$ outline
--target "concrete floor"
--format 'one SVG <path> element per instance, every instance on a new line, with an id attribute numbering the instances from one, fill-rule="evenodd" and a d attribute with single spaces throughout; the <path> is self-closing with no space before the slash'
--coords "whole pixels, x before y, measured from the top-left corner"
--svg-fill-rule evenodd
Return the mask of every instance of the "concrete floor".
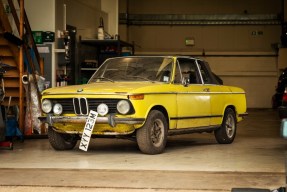
<path id="1" fill-rule="evenodd" d="M 229 191 L 233 188 L 255 188 L 274 189 L 285 186 L 285 153 L 287 145 L 287 141 L 280 137 L 280 120 L 276 112 L 270 109 L 258 110 L 248 110 L 249 116 L 238 125 L 237 137 L 232 145 L 220 145 L 216 143 L 213 134 L 193 134 L 169 137 L 165 153 L 158 155 L 145 155 L 140 153 L 135 142 L 127 140 L 98 138 L 91 141 L 88 153 L 75 148 L 71 151 L 58 152 L 51 148 L 47 139 L 27 139 L 22 143 L 18 141 L 14 141 L 14 150 L 0 150 L 0 191 L 16 192 L 31 191 L 53 192 L 58 191 L 96 191 L 107 192 L 120 191 L 145 192 L 178 191 L 182 192 L 193 191 Z"/>

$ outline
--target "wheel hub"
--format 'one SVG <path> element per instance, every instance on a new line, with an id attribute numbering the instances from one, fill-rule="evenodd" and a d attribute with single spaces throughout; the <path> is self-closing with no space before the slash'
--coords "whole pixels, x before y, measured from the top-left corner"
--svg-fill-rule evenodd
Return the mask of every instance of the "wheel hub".
<path id="1" fill-rule="evenodd" d="M 229 114 L 226 120 L 226 127 L 225 125 L 226 129 L 226 132 L 228 137 L 231 138 L 233 137 L 235 129 L 235 125 L 234 118 L 230 115 Z"/>
<path id="2" fill-rule="evenodd" d="M 151 130 L 151 138 L 152 142 L 155 146 L 159 146 L 162 143 L 163 139 L 163 127 L 164 129 L 163 123 L 159 120 L 155 120 L 155 121 Z"/>

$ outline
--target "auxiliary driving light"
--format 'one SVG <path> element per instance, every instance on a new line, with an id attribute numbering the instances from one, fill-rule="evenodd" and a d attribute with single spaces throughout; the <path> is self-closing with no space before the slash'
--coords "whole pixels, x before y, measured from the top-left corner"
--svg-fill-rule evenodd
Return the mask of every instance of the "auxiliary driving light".
<path id="1" fill-rule="evenodd" d="M 109 109 L 107 105 L 103 103 L 102 102 L 99 106 L 98 104 L 97 110 L 98 114 L 102 116 L 106 116 L 104 115 L 108 114 Z"/>
<path id="2" fill-rule="evenodd" d="M 117 104 L 117 108 L 118 112 L 124 115 L 128 113 L 130 110 L 130 105 L 128 101 L 126 100 L 120 100 Z"/>

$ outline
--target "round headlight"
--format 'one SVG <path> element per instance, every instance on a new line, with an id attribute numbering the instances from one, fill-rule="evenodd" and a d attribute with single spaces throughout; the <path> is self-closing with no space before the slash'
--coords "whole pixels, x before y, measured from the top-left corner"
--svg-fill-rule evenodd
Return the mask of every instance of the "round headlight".
<path id="1" fill-rule="evenodd" d="M 98 114 L 102 116 L 104 116 L 108 113 L 109 109 L 107 105 L 103 103 L 99 105 L 98 104 L 97 110 Z"/>
<path id="2" fill-rule="evenodd" d="M 52 102 L 50 100 L 46 99 L 45 98 L 42 102 L 41 106 L 43 111 L 43 112 L 48 113 L 50 113 L 52 109 Z"/>
<path id="3" fill-rule="evenodd" d="M 130 105 L 128 101 L 126 100 L 122 100 L 118 102 L 117 105 L 117 109 L 119 113 L 123 114 L 127 114 L 130 110 Z"/>
<path id="4" fill-rule="evenodd" d="M 58 104 L 55 104 L 53 108 L 53 112 L 55 115 L 59 115 L 62 114 L 63 110 L 63 108 L 61 104 L 57 103 Z"/>

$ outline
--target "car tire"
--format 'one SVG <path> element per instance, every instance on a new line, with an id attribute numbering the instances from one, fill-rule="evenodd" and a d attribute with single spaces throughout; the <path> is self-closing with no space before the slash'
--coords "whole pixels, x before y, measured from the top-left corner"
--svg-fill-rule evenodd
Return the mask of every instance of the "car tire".
<path id="1" fill-rule="evenodd" d="M 56 132 L 52 127 L 49 127 L 48 130 L 48 138 L 51 145 L 55 150 L 70 150 L 74 148 L 77 143 L 77 135 L 75 135 L 60 133 Z"/>
<path id="2" fill-rule="evenodd" d="M 216 130 L 215 131 L 215 137 L 218 143 L 221 144 L 229 144 L 233 142 L 236 135 L 237 122 L 234 110 L 230 108 L 227 108 L 224 114 L 222 125 Z"/>
<path id="3" fill-rule="evenodd" d="M 163 113 L 157 110 L 152 110 L 149 114 L 145 123 L 141 128 L 137 130 L 136 135 L 137 143 L 141 151 L 146 154 L 159 154 L 163 152 L 165 148 L 167 140 L 167 136 L 168 124 L 166 118 L 163 114 Z"/>

